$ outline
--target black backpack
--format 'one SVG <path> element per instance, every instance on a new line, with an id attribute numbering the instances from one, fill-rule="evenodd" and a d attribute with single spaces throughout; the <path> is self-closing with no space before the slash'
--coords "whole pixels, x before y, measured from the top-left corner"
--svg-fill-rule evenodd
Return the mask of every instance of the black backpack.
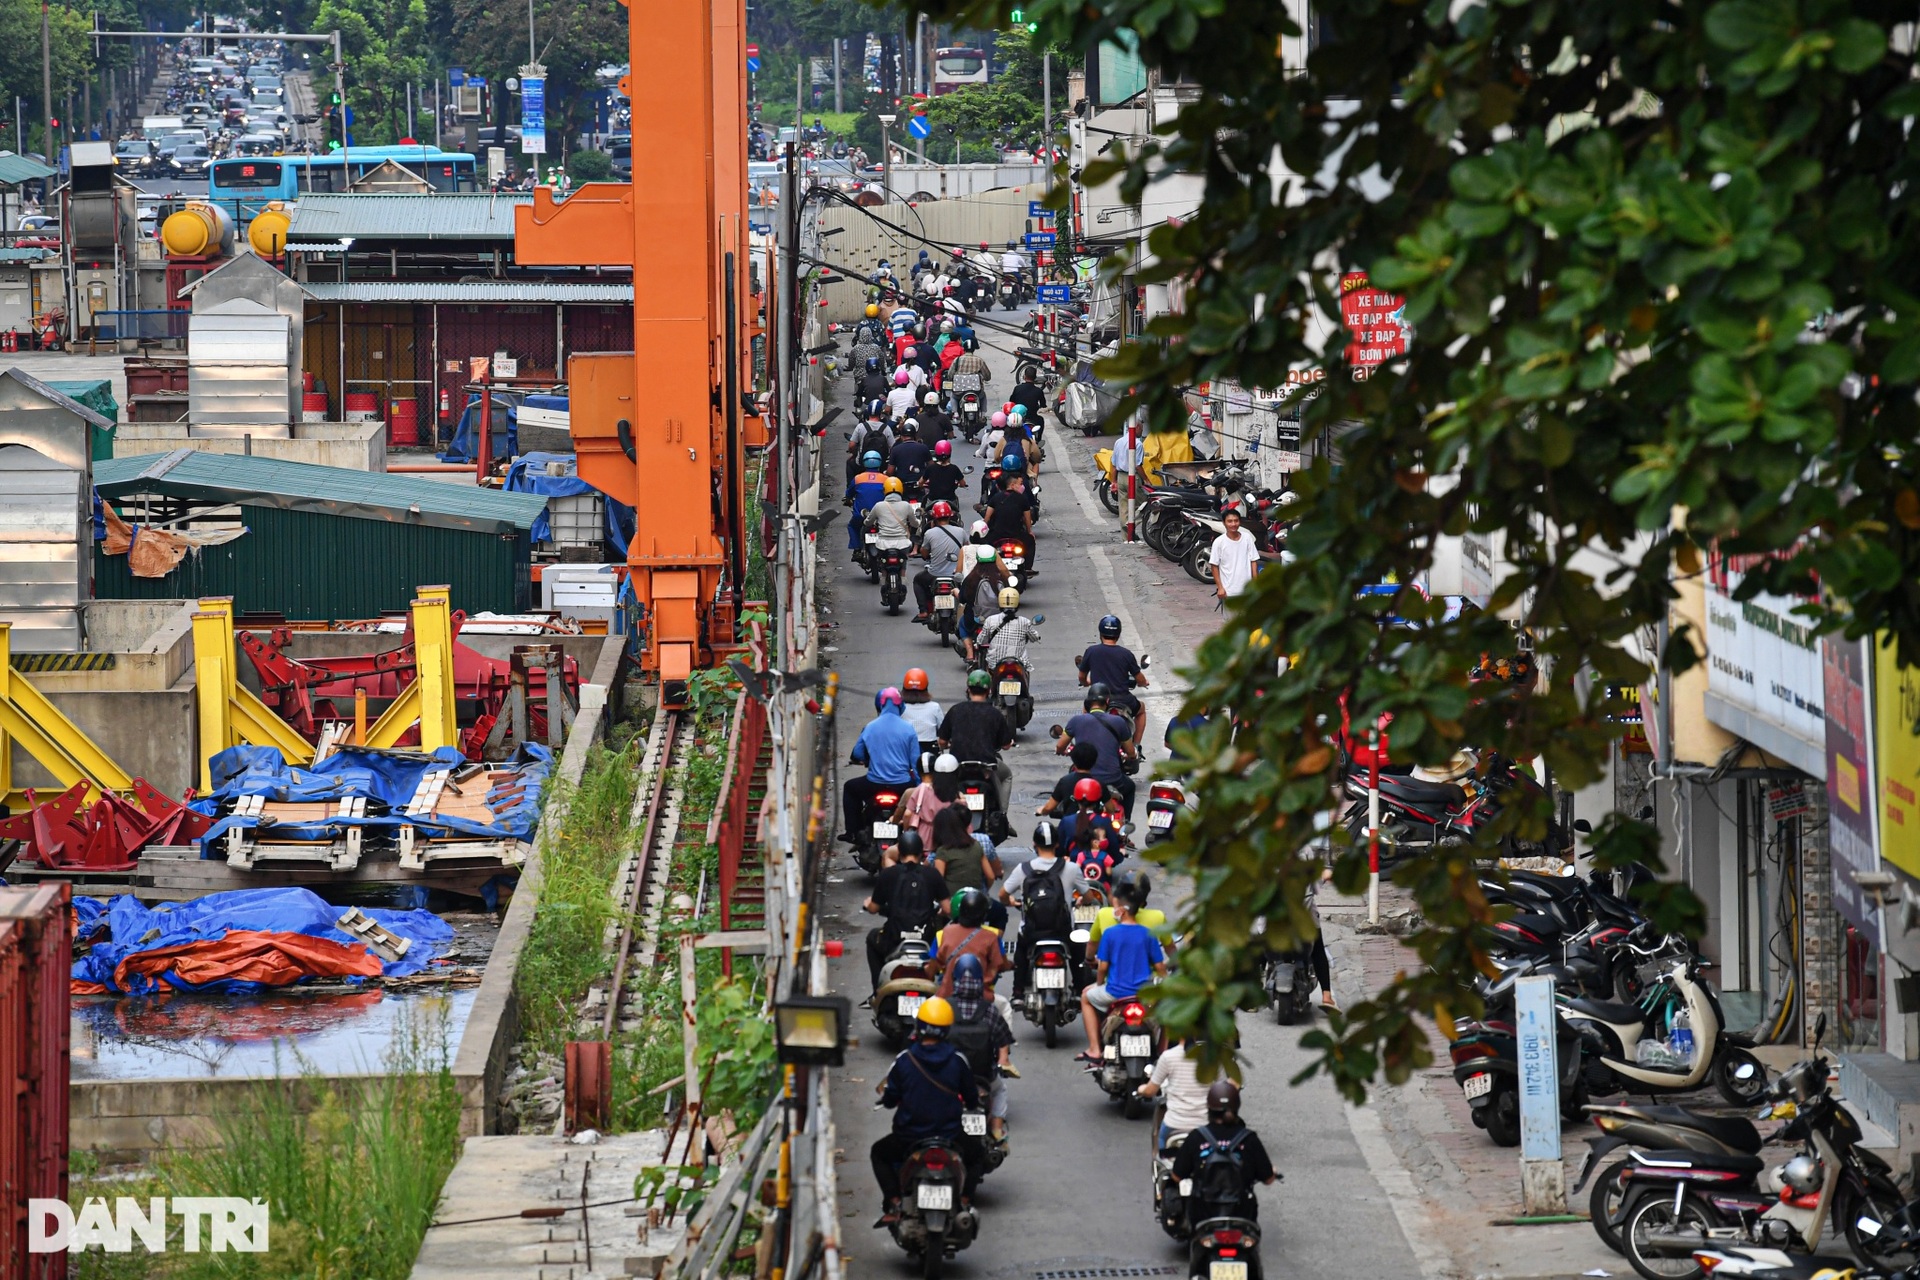
<path id="1" fill-rule="evenodd" d="M 1028 875 L 1023 886 L 1023 928 L 1037 931 L 1034 936 L 1057 932 L 1062 939 L 1073 923 L 1064 885 L 1065 857 L 1056 857 L 1053 866 L 1042 872 Z"/>
<path id="2" fill-rule="evenodd" d="M 901 876 L 889 905 L 888 920 L 902 930 L 920 927 L 932 921 L 937 911 L 933 893 L 930 888 L 926 869 L 923 864 L 911 864 L 914 874 Z"/>
<path id="3" fill-rule="evenodd" d="M 1244 1128 L 1227 1138 L 1218 1138 L 1205 1126 L 1189 1134 L 1187 1141 L 1201 1143 L 1193 1178 L 1193 1200 L 1204 1207 L 1229 1209 L 1240 1204 L 1247 1194 L 1245 1175 L 1241 1163 L 1241 1147 L 1251 1129 Z"/>
<path id="4" fill-rule="evenodd" d="M 883 460 L 883 467 L 891 451 L 891 443 L 884 432 L 875 431 L 867 434 L 863 439 L 859 448 L 856 452 L 856 458 L 863 458 L 869 452 L 878 453 Z"/>

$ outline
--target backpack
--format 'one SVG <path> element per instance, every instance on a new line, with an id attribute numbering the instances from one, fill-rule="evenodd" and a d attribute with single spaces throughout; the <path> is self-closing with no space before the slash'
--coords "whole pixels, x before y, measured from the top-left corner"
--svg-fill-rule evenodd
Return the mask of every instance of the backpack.
<path id="1" fill-rule="evenodd" d="M 1229 1208 L 1239 1205 L 1247 1195 L 1246 1180 L 1241 1162 L 1241 1147 L 1250 1129 L 1244 1127 L 1230 1138 L 1220 1139 L 1204 1126 L 1188 1136 L 1188 1142 L 1199 1140 L 1201 1145 L 1193 1176 L 1193 1200 L 1203 1206 L 1214 1208 Z"/>
<path id="2" fill-rule="evenodd" d="M 1064 886 L 1065 858 L 1056 857 L 1053 866 L 1041 873 L 1028 875 L 1024 884 L 1022 906 L 1024 927 L 1038 931 L 1035 935 L 1058 931 L 1063 938 L 1071 928 L 1072 920 Z"/>
<path id="3" fill-rule="evenodd" d="M 856 452 L 856 457 L 862 457 L 869 452 L 877 453 L 884 459 L 888 458 L 892 447 L 886 434 L 881 431 L 871 431 L 864 437 L 859 448 Z"/>
<path id="4" fill-rule="evenodd" d="M 888 919 L 902 929 L 918 928 L 933 920 L 937 910 L 924 865 L 916 865 L 917 874 L 910 877 L 903 876 L 889 905 Z"/>

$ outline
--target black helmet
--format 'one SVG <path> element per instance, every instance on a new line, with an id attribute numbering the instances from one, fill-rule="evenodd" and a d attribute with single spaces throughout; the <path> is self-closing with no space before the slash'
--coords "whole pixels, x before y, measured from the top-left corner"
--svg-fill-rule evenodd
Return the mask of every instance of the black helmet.
<path id="1" fill-rule="evenodd" d="M 878 357 L 868 357 L 865 362 L 866 370 L 871 373 L 880 371 L 880 361 Z"/>
<path id="2" fill-rule="evenodd" d="M 924 854 L 924 847 L 922 839 L 917 830 L 907 829 L 900 834 L 896 843 L 896 853 L 901 857 L 921 858 Z"/>
<path id="3" fill-rule="evenodd" d="M 978 928 L 984 925 L 987 917 L 988 903 L 986 895 L 979 888 L 965 888 L 955 895 L 954 919 L 957 923 L 970 928 Z"/>
<path id="4" fill-rule="evenodd" d="M 1122 633 L 1122 621 L 1115 615 L 1109 614 L 1102 617 L 1098 624 L 1098 635 L 1103 639 L 1118 639 Z"/>
<path id="5" fill-rule="evenodd" d="M 1229 1079 L 1222 1077 L 1211 1084 L 1207 1092 L 1206 1105 L 1209 1121 L 1213 1122 L 1238 1115 L 1240 1104 L 1240 1089 Z"/>
<path id="6" fill-rule="evenodd" d="M 1042 821 L 1035 826 L 1032 836 L 1032 842 L 1036 850 L 1043 849 L 1052 849 L 1056 843 L 1056 831 L 1055 824 L 1049 821 Z"/>
<path id="7" fill-rule="evenodd" d="M 1097 706 L 1102 707 L 1109 705 L 1110 697 L 1109 687 L 1103 682 L 1096 681 L 1089 688 L 1083 700 L 1083 708 L 1090 710 Z"/>
<path id="8" fill-rule="evenodd" d="M 1150 877 L 1144 869 L 1136 866 L 1121 869 L 1114 874 L 1113 883 L 1116 892 L 1127 892 L 1136 910 L 1144 908 L 1149 899 L 1151 886 Z"/>

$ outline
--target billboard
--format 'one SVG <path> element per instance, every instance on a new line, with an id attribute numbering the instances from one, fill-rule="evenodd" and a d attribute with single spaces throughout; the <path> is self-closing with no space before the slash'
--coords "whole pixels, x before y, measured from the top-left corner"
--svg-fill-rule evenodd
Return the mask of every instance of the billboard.
<path id="1" fill-rule="evenodd" d="M 533 155 L 546 153 L 545 78 L 538 76 L 529 76 L 522 79 L 521 87 L 522 101 L 522 135 L 521 140 L 523 153 Z"/>
<path id="2" fill-rule="evenodd" d="M 1920 772 L 1920 737 L 1914 730 L 1920 715 L 1920 670 L 1898 667 L 1892 647 L 1876 647 L 1873 670 L 1875 767 L 1874 774 L 1879 800 L 1876 813 L 1881 857 L 1911 876 L 1920 877 Z"/>
<path id="3" fill-rule="evenodd" d="M 1867 642 L 1830 634 L 1821 640 L 1830 848 L 1835 906 L 1877 949 L 1879 944 L 1879 913 L 1871 899 L 1861 892 L 1854 878 L 1856 873 L 1879 871 L 1880 854 L 1875 835 L 1876 804 L 1873 771 L 1873 723 L 1870 674 L 1872 657 Z"/>
<path id="4" fill-rule="evenodd" d="M 1748 568 L 1756 567 L 1753 557 L 1728 556 L 1716 551 L 1710 558 L 1706 589 L 1708 670 L 1708 690 L 1730 705 L 1808 745 L 1810 757 L 1824 750 L 1828 726 L 1823 708 L 1825 679 L 1820 641 L 1812 635 L 1812 622 L 1793 613 L 1801 600 L 1762 592 L 1746 602 L 1732 599 Z M 1781 747 L 1735 724 L 1725 725 L 1766 749 L 1782 755 Z M 1809 760 L 1808 772 L 1818 765 Z"/>
<path id="5" fill-rule="evenodd" d="M 1342 275 L 1340 282 L 1340 306 L 1342 323 L 1349 335 L 1345 356 L 1357 375 L 1408 351 L 1412 331 L 1405 319 L 1405 299 L 1398 295 L 1370 288 L 1366 272 L 1354 271 Z"/>

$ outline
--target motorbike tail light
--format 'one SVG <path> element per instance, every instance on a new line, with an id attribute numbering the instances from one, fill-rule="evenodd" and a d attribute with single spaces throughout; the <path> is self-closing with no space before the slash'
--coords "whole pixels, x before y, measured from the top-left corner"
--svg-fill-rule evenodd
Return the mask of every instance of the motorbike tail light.
<path id="1" fill-rule="evenodd" d="M 951 1157 L 945 1149 L 935 1147 L 924 1152 L 921 1158 L 921 1163 L 925 1169 L 935 1172 L 944 1172 L 949 1165 Z"/>
<path id="2" fill-rule="evenodd" d="M 996 670 L 996 675 L 1003 678 L 1018 678 L 1021 674 L 1017 663 L 1010 661 L 1001 664 Z"/>
<path id="3" fill-rule="evenodd" d="M 1009 540 L 1000 544 L 999 551 L 1002 556 L 1019 556 L 1024 554 L 1024 546 L 1021 542 Z"/>
<path id="4" fill-rule="evenodd" d="M 1231 1247 L 1217 1249 L 1218 1256 L 1222 1258 L 1233 1258 L 1237 1257 L 1238 1249 Z"/>
<path id="5" fill-rule="evenodd" d="M 1498 1057 L 1497 1052 L 1492 1046 L 1482 1043 L 1468 1043 L 1456 1042 L 1449 1050 L 1452 1061 L 1459 1063 L 1482 1059 Z"/>
<path id="6" fill-rule="evenodd" d="M 1179 789 L 1168 785 L 1154 784 L 1150 789 L 1150 801 L 1161 801 L 1178 802 L 1181 798 Z"/>
<path id="7" fill-rule="evenodd" d="M 1136 1002 L 1132 1002 L 1123 1007 L 1121 1015 L 1124 1023 L 1129 1026 L 1139 1026 L 1145 1021 L 1146 1013 L 1144 1006 Z"/>
<path id="8" fill-rule="evenodd" d="M 1594 1117 L 1596 1125 L 1606 1132 L 1611 1133 L 1625 1126 L 1625 1121 L 1618 1116 L 1601 1115 Z"/>
<path id="9" fill-rule="evenodd" d="M 1050 950 L 1039 953 L 1036 963 L 1042 967 L 1062 967 L 1065 962 L 1060 952 Z"/>
<path id="10" fill-rule="evenodd" d="M 877 793 L 874 798 L 874 803 L 878 806 L 893 806 L 899 803 L 899 793 Z"/>
<path id="11" fill-rule="evenodd" d="M 1237 1246 L 1244 1242 L 1244 1234 L 1241 1230 L 1232 1228 L 1220 1228 L 1211 1233 L 1213 1242 L 1216 1247 L 1222 1245 Z"/>
<path id="12" fill-rule="evenodd" d="M 1706 1252 L 1697 1252 L 1692 1255 L 1695 1262 L 1701 1269 L 1703 1274 L 1711 1275 L 1725 1259 L 1722 1255 Z"/>

